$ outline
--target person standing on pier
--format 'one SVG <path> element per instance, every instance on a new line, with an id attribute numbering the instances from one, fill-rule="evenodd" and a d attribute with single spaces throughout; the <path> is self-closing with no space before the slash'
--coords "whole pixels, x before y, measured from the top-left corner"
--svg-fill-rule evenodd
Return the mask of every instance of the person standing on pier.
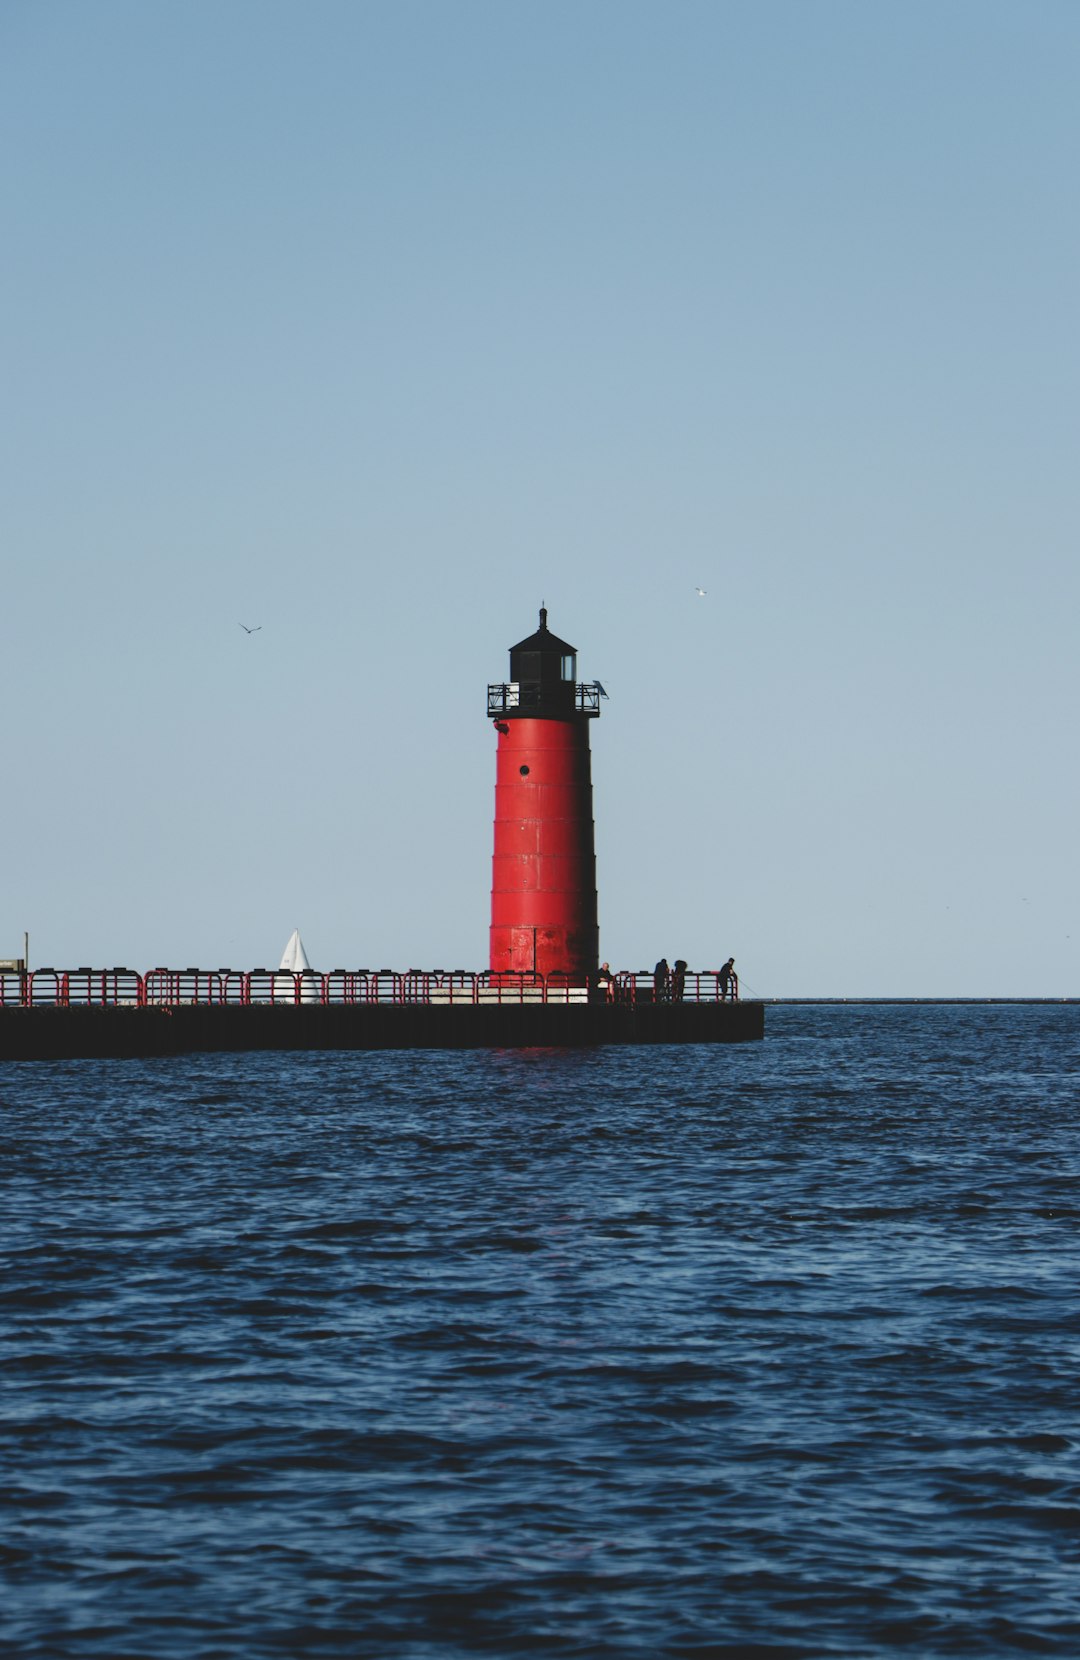
<path id="1" fill-rule="evenodd" d="M 734 973 L 734 958 L 730 957 L 719 971 L 719 988 L 721 1000 L 734 996 L 734 989 L 737 985 L 737 979 Z"/>

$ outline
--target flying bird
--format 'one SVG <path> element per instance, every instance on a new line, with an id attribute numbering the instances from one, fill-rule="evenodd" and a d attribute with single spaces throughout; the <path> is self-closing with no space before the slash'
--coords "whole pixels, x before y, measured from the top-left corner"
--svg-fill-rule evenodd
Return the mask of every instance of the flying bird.
<path id="1" fill-rule="evenodd" d="M 238 625 L 244 630 L 246 634 L 250 635 L 261 630 L 262 625 L 258 625 L 254 628 L 250 628 L 240 622 Z"/>
<path id="2" fill-rule="evenodd" d="M 600 696 L 606 698 L 609 696 L 604 687 L 599 680 L 594 679 L 593 685 Z"/>
<path id="3" fill-rule="evenodd" d="M 703 588 L 698 586 L 694 589 L 698 597 L 706 597 L 707 591 Z"/>

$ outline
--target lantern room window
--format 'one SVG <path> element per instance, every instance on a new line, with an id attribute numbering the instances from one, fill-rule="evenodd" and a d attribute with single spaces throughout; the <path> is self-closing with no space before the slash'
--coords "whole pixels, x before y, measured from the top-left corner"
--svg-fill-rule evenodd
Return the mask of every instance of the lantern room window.
<path id="1" fill-rule="evenodd" d="M 576 677 L 576 670 L 575 657 L 572 653 L 561 657 L 561 679 L 564 681 L 573 682 Z"/>

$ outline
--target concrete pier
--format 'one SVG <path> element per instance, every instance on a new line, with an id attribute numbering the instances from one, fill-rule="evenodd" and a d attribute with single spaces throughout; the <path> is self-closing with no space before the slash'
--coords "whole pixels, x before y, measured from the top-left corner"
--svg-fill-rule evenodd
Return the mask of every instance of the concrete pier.
<path id="1" fill-rule="evenodd" d="M 447 1006 L 438 1003 L 273 1005 L 57 1006 L 8 1007 L 0 1010 L 0 1060 L 44 1061 L 96 1057 L 152 1057 L 207 1052 L 333 1050 L 505 1048 L 753 1042 L 764 1037 L 764 1005 L 759 1002 L 705 1001 L 679 1003 L 487 1004 Z"/>

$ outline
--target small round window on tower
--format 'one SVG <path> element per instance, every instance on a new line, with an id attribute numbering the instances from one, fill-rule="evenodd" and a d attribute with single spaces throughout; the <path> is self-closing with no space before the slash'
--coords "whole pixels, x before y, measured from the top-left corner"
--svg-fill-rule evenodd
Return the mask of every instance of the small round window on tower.
<path id="1" fill-rule="evenodd" d="M 522 777 L 528 776 L 530 772 L 529 766 L 524 764 L 519 767 L 519 772 Z"/>

